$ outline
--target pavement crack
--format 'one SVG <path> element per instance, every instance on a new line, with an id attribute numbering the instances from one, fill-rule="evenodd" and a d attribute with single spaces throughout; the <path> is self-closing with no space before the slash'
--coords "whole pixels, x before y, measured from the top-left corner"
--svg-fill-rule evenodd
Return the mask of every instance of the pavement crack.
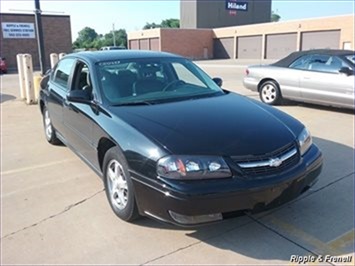
<path id="1" fill-rule="evenodd" d="M 65 208 L 65 209 L 57 213 L 43 219 L 31 225 L 30 225 L 1 237 L 1 240 L 5 239 L 9 237 L 17 234 L 28 229 L 35 227 L 49 220 L 59 216 L 80 205 L 89 200 L 93 198 L 104 191 L 104 189 L 101 189 L 101 190 L 91 195 L 90 196 L 79 201 L 66 207 Z"/>

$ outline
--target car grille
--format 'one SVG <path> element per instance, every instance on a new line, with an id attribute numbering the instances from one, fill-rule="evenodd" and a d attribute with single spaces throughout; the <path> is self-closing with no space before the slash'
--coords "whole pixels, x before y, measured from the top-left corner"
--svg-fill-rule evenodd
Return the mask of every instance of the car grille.
<path id="1" fill-rule="evenodd" d="M 233 156 L 232 159 L 240 168 L 244 176 L 248 177 L 259 178 L 263 178 L 270 175 L 274 175 L 285 171 L 289 169 L 298 163 L 300 158 L 299 155 L 298 150 L 295 143 L 292 143 L 273 152 L 264 155 L 256 156 L 246 156 L 248 157 Z"/>

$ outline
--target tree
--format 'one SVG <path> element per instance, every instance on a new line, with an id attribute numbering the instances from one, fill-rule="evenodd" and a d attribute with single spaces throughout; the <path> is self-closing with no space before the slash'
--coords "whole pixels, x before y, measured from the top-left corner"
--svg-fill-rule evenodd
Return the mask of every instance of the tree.
<path id="1" fill-rule="evenodd" d="M 150 29 L 157 28 L 161 28 L 161 25 L 159 24 L 157 24 L 153 22 L 154 23 L 149 23 L 147 22 L 145 26 L 144 25 L 143 29 Z"/>
<path id="2" fill-rule="evenodd" d="M 89 49 L 96 48 L 94 49 L 99 49 L 104 46 L 113 46 L 114 44 L 112 31 L 104 35 L 100 34 L 97 34 L 95 30 L 88 27 L 85 27 L 84 29 L 79 32 L 79 34 L 78 38 L 74 41 L 73 45 L 73 49 L 83 49 L 81 48 Z M 118 29 L 120 30 L 116 30 L 114 36 L 115 36 L 116 46 L 122 46 L 127 47 L 127 34 L 125 29 Z"/>
<path id="3" fill-rule="evenodd" d="M 143 29 L 163 28 L 180 28 L 180 20 L 178 19 L 172 19 L 172 18 L 170 19 L 162 20 L 160 24 L 153 23 L 149 23 L 147 22 L 145 26 L 144 25 Z"/>
<path id="4" fill-rule="evenodd" d="M 178 19 L 166 19 L 161 22 L 161 27 L 164 28 L 180 28 L 180 20 Z"/>
<path id="5" fill-rule="evenodd" d="M 86 27 L 77 34 L 79 35 L 77 40 L 82 43 L 90 43 L 94 41 L 98 36 L 98 35 L 95 30 L 89 27 Z"/>
<path id="6" fill-rule="evenodd" d="M 276 11 L 272 11 L 271 16 L 271 22 L 278 22 L 281 18 L 281 16 L 276 13 L 278 11 L 274 12 Z"/>

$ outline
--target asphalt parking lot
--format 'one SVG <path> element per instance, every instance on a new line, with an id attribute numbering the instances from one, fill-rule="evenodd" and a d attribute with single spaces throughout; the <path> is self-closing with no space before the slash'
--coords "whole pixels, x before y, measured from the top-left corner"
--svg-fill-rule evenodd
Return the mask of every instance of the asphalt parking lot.
<path id="1" fill-rule="evenodd" d="M 247 215 L 195 229 L 182 229 L 144 218 L 132 224 L 121 221 L 112 212 L 104 194 L 102 182 L 89 167 L 64 146 L 52 146 L 47 143 L 43 133 L 41 116 L 37 105 L 26 106 L 19 98 L 18 78 L 16 74 L 1 75 L 1 265 L 12 264 L 129 264 L 141 265 L 152 264 L 168 265 L 173 264 L 206 264 L 217 265 L 230 264 L 295 265 L 302 260 L 312 260 L 307 264 L 320 265 L 354 265 L 354 112 L 311 105 L 290 103 L 279 108 L 303 122 L 312 132 L 314 142 L 322 149 L 324 157 L 324 167 L 318 183 L 299 198 L 279 208 L 255 215 Z M 225 88 L 256 99 L 258 95 L 243 88 L 242 82 L 245 66 L 234 61 L 200 61 L 199 65 L 213 77 L 223 77 Z M 343 259 L 353 259 L 345 263 L 333 261 Z"/>

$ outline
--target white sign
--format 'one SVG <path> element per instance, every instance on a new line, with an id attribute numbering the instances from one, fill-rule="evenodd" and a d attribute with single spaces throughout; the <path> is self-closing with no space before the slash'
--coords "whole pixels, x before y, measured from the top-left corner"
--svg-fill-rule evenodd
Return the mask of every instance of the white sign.
<path id="1" fill-rule="evenodd" d="M 35 34 L 34 23 L 24 23 L 6 22 L 2 22 L 2 26 L 3 38 L 15 38 L 19 39 L 28 38 L 35 38 Z"/>

